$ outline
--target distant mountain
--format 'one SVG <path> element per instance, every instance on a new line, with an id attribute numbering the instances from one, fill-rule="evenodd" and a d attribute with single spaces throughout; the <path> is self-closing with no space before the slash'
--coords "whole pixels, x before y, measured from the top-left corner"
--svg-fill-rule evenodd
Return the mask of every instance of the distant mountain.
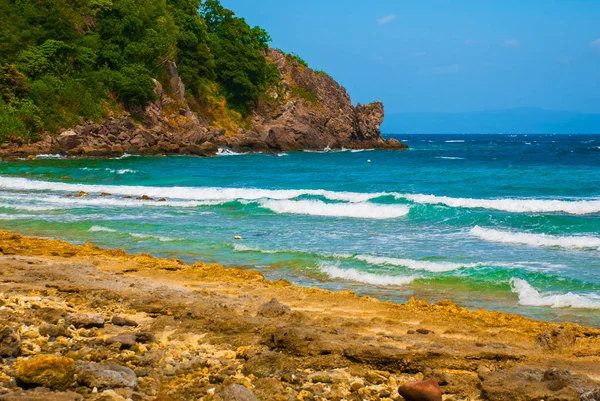
<path id="1" fill-rule="evenodd" d="M 382 126 L 382 132 L 389 133 L 532 133 L 556 133 L 575 134 L 579 133 L 590 134 L 600 134 L 600 114 L 588 114 L 565 111 L 555 111 L 536 108 L 514 108 L 516 109 L 481 111 L 461 113 L 433 113 L 425 112 L 388 114 Z"/>

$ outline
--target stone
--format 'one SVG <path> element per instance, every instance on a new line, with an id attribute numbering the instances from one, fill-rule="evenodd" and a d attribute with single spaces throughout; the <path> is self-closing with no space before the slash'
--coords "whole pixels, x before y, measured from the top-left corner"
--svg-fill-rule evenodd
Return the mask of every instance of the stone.
<path id="1" fill-rule="evenodd" d="M 112 324 L 117 326 L 121 326 L 136 327 L 140 325 L 136 322 L 132 320 L 122 317 L 118 316 L 114 316 L 111 321 Z"/>
<path id="2" fill-rule="evenodd" d="M 434 334 L 434 332 L 430 330 L 421 328 L 420 328 L 416 330 L 416 333 L 424 335 L 430 334 Z"/>
<path id="3" fill-rule="evenodd" d="M 264 352 L 253 356 L 244 363 L 243 372 L 246 375 L 252 374 L 258 378 L 276 376 L 290 375 L 294 373 L 295 367 L 293 360 L 284 354 L 277 352 Z"/>
<path id="4" fill-rule="evenodd" d="M 245 387 L 241 385 L 237 384 L 232 384 L 222 389 L 215 394 L 217 400 L 224 401 L 259 401 L 257 397 L 249 390 Z"/>
<path id="5" fill-rule="evenodd" d="M 140 200 L 150 201 L 154 200 L 154 199 L 146 195 L 142 195 L 142 196 L 135 199 Z"/>
<path id="6" fill-rule="evenodd" d="M 398 393 L 407 401 L 442 401 L 442 393 L 439 384 L 434 380 L 426 380 L 422 381 L 405 383 L 398 388 Z"/>
<path id="7" fill-rule="evenodd" d="M 552 328 L 540 334 L 536 337 L 536 342 L 539 346 L 548 351 L 553 351 L 566 348 L 574 345 L 576 340 L 575 334 L 571 329 L 565 328 Z"/>
<path id="8" fill-rule="evenodd" d="M 104 391 L 93 398 L 93 401 L 126 401 L 128 400 L 117 393 L 113 390 L 106 390 Z"/>
<path id="9" fill-rule="evenodd" d="M 89 195 L 89 194 L 83 191 L 82 191 L 78 193 L 71 196 L 78 197 L 88 197 Z"/>
<path id="10" fill-rule="evenodd" d="M 583 393 L 581 396 L 581 401 L 600 401 L 600 388 L 597 388 L 597 389 Z"/>
<path id="11" fill-rule="evenodd" d="M 87 329 L 96 327 L 97 328 L 101 328 L 105 326 L 105 321 L 102 315 L 96 314 L 70 314 L 67 319 L 68 324 L 70 324 L 78 328 L 85 328 Z"/>
<path id="12" fill-rule="evenodd" d="M 6 394 L 0 396 L 0 401 L 81 401 L 85 398 L 79 394 L 70 391 L 66 392 L 53 392 L 45 388 L 36 388 L 36 389 L 25 391 L 19 391 Z"/>
<path id="13" fill-rule="evenodd" d="M 124 333 L 126 334 L 121 334 L 111 337 L 106 340 L 106 345 L 111 345 L 117 343 L 121 344 L 121 349 L 128 349 L 136 345 L 136 335 L 131 333 Z"/>
<path id="14" fill-rule="evenodd" d="M 78 133 L 73 130 L 68 130 L 61 133 L 58 138 L 58 143 L 61 148 L 67 151 L 74 149 L 82 143 L 82 139 L 80 137 Z"/>
<path id="15" fill-rule="evenodd" d="M 21 340 L 19 334 L 9 327 L 3 327 L 0 331 L 0 357 L 16 357 L 20 355 L 21 351 Z"/>
<path id="16" fill-rule="evenodd" d="M 82 362 L 77 362 L 78 384 L 91 388 L 95 387 L 99 389 L 128 387 L 134 389 L 137 387 L 137 377 L 134 371 L 128 367 L 119 365 L 113 362 L 104 363 Z"/>
<path id="17" fill-rule="evenodd" d="M 272 300 L 268 302 L 263 304 L 259 307 L 257 315 L 259 316 L 268 317 L 272 318 L 281 316 L 287 314 L 291 311 L 291 308 L 278 302 L 274 297 Z"/>
<path id="18" fill-rule="evenodd" d="M 51 338 L 55 338 L 60 336 L 67 337 L 71 337 L 70 333 L 64 326 L 51 324 L 47 323 L 43 323 L 39 328 L 39 333 L 43 336 L 47 336 Z"/>
<path id="19" fill-rule="evenodd" d="M 554 368 L 550 368 L 544 372 L 543 378 L 542 380 L 548 384 L 548 388 L 553 391 L 558 391 L 568 386 L 573 384 L 574 377 L 568 370 Z"/>
<path id="20" fill-rule="evenodd" d="M 17 384 L 23 388 L 28 388 L 40 386 L 52 389 L 58 389 L 60 390 L 68 388 L 74 381 L 75 367 L 75 362 L 72 358 L 58 357 L 51 355 L 38 355 L 28 359 L 24 359 L 18 360 L 15 366 L 15 376 Z"/>

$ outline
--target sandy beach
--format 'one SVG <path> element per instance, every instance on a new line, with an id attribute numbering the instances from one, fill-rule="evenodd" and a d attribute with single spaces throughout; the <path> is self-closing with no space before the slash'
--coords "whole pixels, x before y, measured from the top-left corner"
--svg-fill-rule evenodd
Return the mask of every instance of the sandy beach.
<path id="1" fill-rule="evenodd" d="M 532 320 L 517 315 L 460 308 L 449 300 L 432 304 L 415 298 L 404 304 L 394 304 L 357 296 L 348 291 L 335 293 L 319 289 L 295 287 L 284 280 L 268 281 L 258 272 L 199 263 L 189 265 L 177 260 L 158 259 L 147 255 L 129 255 L 119 250 L 102 250 L 92 245 L 76 246 L 60 241 L 28 237 L 4 231 L 0 232 L 0 370 L 0 400 L 192 400 L 235 399 L 230 391 L 241 391 L 237 383 L 249 391 L 244 396 L 267 400 L 402 400 L 397 387 L 408 382 L 431 379 L 438 382 L 446 400 L 597 400 L 600 383 L 600 330 L 569 324 L 560 325 Z"/>

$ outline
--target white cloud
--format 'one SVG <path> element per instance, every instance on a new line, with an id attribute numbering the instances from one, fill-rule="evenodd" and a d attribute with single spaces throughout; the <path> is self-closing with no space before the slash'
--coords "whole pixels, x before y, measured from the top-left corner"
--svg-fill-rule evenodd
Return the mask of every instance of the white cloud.
<path id="1" fill-rule="evenodd" d="M 380 25 L 383 25 L 388 24 L 398 18 L 396 14 L 390 14 L 381 18 L 377 19 L 377 23 Z"/>
<path id="2" fill-rule="evenodd" d="M 443 75 L 459 73 L 461 70 L 461 65 L 459 64 L 453 64 L 451 65 L 435 67 L 431 69 L 431 73 L 438 75 Z"/>
<path id="3" fill-rule="evenodd" d="M 590 46 L 597 48 L 600 48 L 600 38 L 599 38 L 595 40 L 590 43 Z"/>
<path id="4" fill-rule="evenodd" d="M 506 47 L 512 48 L 516 48 L 520 46 L 520 41 L 516 39 L 508 39 L 503 42 L 503 45 Z"/>

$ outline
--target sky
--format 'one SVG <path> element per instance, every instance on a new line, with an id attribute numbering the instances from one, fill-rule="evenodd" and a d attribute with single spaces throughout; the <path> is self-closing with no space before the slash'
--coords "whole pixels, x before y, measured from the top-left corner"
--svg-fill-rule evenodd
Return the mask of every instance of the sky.
<path id="1" fill-rule="evenodd" d="M 258 25 L 267 30 L 273 39 L 271 46 L 300 55 L 312 68 L 326 71 L 347 89 L 354 102 L 366 103 L 376 100 L 384 101 L 387 113 L 406 112 L 459 112 L 530 107 L 600 114 L 600 0 L 370 0 L 221 0 L 222 4 L 253 25 Z"/>

